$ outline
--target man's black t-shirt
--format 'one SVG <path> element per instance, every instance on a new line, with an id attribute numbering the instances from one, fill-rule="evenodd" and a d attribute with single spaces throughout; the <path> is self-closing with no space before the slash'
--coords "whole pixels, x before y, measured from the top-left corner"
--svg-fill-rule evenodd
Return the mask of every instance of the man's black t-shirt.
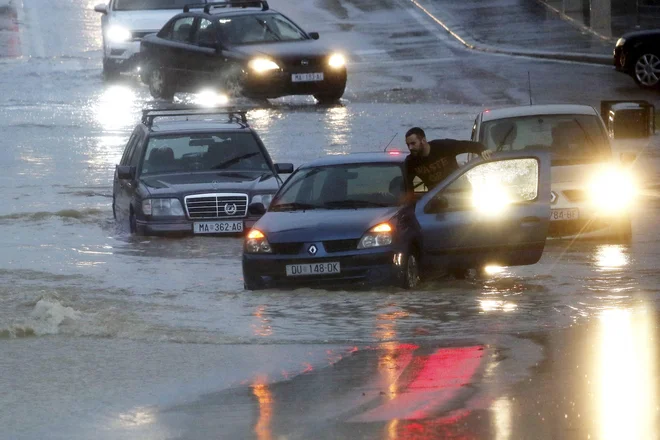
<path id="1" fill-rule="evenodd" d="M 405 162 L 408 179 L 411 186 L 415 176 L 419 177 L 422 180 L 429 190 L 439 183 L 454 171 L 459 168 L 456 159 L 457 155 L 465 153 L 473 153 L 478 154 L 486 150 L 485 146 L 479 142 L 455 140 L 450 139 L 429 140 L 430 150 L 429 155 L 425 157 L 414 157 L 410 155 L 407 157 Z"/>

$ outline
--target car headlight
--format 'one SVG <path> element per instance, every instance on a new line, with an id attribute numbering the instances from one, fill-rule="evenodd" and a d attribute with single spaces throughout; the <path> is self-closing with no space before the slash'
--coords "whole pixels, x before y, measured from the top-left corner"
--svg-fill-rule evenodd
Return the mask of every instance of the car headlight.
<path id="1" fill-rule="evenodd" d="M 620 213 L 622 211 L 626 211 L 632 204 L 637 194 L 637 185 L 632 175 L 628 172 L 614 168 L 608 168 L 593 176 L 588 186 L 589 197 L 593 204 L 602 211 L 612 214 Z"/>
<path id="2" fill-rule="evenodd" d="M 258 58 L 250 61 L 248 65 L 252 70 L 258 73 L 262 73 L 268 71 L 274 70 L 278 70 L 279 66 L 274 61 L 264 58 Z"/>
<path id="3" fill-rule="evenodd" d="M 626 40 L 624 39 L 626 38 L 619 38 L 616 43 L 615 47 L 618 47 L 624 45 Z"/>
<path id="4" fill-rule="evenodd" d="M 165 199 L 146 199 L 142 201 L 142 210 L 145 215 L 152 216 L 176 216 L 180 217 L 184 216 L 184 211 L 179 200 L 175 198 L 169 198 Z"/>
<path id="5" fill-rule="evenodd" d="M 333 68 L 340 68 L 346 65 L 346 61 L 345 57 L 342 54 L 336 53 L 330 57 L 328 61 L 328 65 Z"/>
<path id="6" fill-rule="evenodd" d="M 509 194 L 505 187 L 496 182 L 492 182 L 480 184 L 476 182 L 473 182 L 472 197 L 472 205 L 477 211 L 490 216 L 496 216 L 502 214 L 511 203 L 511 199 Z"/>
<path id="7" fill-rule="evenodd" d="M 262 203 L 266 209 L 267 209 L 272 201 L 273 197 L 273 194 L 257 194 L 252 197 L 252 202 L 250 203 Z"/>
<path id="8" fill-rule="evenodd" d="M 114 25 L 109 27 L 106 33 L 106 37 L 107 37 L 109 41 L 117 43 L 124 42 L 130 40 L 133 34 L 126 28 L 116 25 Z"/>
<path id="9" fill-rule="evenodd" d="M 256 229 L 252 229 L 247 235 L 245 241 L 245 252 L 250 253 L 272 253 L 272 249 L 265 236 L 262 232 Z"/>
<path id="10" fill-rule="evenodd" d="M 362 249 L 372 248 L 376 247 L 387 246 L 391 244 L 393 240 L 393 229 L 389 223 L 382 223 L 373 227 L 367 232 L 363 236 L 360 241 L 357 248 Z"/>

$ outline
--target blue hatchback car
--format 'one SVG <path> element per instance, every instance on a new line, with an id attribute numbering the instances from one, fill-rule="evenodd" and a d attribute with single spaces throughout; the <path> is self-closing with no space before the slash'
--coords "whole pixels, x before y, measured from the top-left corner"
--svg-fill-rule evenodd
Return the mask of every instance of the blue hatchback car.
<path id="1" fill-rule="evenodd" d="M 394 285 L 409 289 L 416 287 L 423 276 L 450 273 L 461 276 L 469 269 L 493 265 L 507 266 L 528 265 L 538 262 L 544 249 L 550 216 L 550 158 L 545 152 L 496 153 L 489 161 L 476 160 L 467 164 L 429 192 L 408 181 L 404 167 L 405 155 L 399 152 L 358 153 L 323 157 L 299 167 L 281 187 L 265 213 L 246 235 L 242 260 L 245 288 L 251 290 L 273 287 L 319 286 L 332 287 L 345 283 L 367 285 Z M 266 211 L 262 204 L 251 204 L 250 209 L 257 212 Z"/>

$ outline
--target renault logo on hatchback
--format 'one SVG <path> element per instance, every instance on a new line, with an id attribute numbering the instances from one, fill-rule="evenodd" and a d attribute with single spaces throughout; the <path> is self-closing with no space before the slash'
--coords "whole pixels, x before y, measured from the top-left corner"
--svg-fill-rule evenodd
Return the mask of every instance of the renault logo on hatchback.
<path id="1" fill-rule="evenodd" d="M 309 61 L 304 59 L 305 60 L 301 60 L 301 65 L 305 66 L 309 65 Z"/>
<path id="2" fill-rule="evenodd" d="M 551 204 L 555 204 L 557 201 L 558 196 L 557 195 L 554 191 L 551 191 L 551 198 L 550 202 Z"/>
<path id="3" fill-rule="evenodd" d="M 311 245 L 310 247 L 309 245 L 308 251 L 310 255 L 314 255 L 316 254 L 318 249 L 317 248 L 315 245 Z"/>

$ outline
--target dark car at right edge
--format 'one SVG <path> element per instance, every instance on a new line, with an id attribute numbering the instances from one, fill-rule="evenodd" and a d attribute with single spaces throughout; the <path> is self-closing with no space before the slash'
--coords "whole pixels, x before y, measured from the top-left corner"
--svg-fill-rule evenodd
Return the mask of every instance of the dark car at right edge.
<path id="1" fill-rule="evenodd" d="M 656 89 L 660 88 L 660 29 L 646 30 L 636 31 L 624 34 L 616 43 L 614 51 L 614 65 L 616 69 L 631 76 L 640 87 L 650 89 Z"/>

